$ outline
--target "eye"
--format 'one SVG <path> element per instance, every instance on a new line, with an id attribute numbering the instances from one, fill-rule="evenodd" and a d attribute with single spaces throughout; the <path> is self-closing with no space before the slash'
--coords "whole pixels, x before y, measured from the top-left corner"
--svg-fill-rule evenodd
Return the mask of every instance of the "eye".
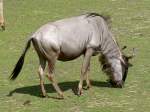
<path id="1" fill-rule="evenodd" d="M 106 70 L 111 67 L 110 66 L 109 64 L 104 64 L 102 68 L 104 70 Z"/>

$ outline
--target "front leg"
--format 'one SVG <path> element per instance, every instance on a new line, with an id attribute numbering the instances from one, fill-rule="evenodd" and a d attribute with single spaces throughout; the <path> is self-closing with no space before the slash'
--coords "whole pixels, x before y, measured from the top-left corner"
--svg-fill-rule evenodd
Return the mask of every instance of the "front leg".
<path id="1" fill-rule="evenodd" d="M 85 53 L 85 54 L 82 66 L 81 72 L 80 81 L 78 85 L 78 95 L 81 95 L 82 93 L 83 82 L 84 78 L 87 73 L 89 65 L 90 65 L 90 61 L 91 57 L 93 54 L 94 50 L 92 48 L 88 48 Z"/>
<path id="2" fill-rule="evenodd" d="M 91 83 L 89 78 L 90 72 L 90 63 L 88 67 L 88 68 L 85 79 L 86 81 L 86 85 L 85 89 L 87 89 L 91 88 Z"/>

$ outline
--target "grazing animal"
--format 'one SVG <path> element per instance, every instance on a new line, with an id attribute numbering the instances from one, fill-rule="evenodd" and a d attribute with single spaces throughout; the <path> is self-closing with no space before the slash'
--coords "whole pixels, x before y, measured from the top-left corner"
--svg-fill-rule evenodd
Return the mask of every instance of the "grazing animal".
<path id="1" fill-rule="evenodd" d="M 0 27 L 4 30 L 5 30 L 5 26 L 3 13 L 3 0 L 0 0 Z"/>
<path id="2" fill-rule="evenodd" d="M 120 50 L 108 26 L 107 19 L 103 16 L 96 13 L 88 13 L 83 15 L 65 19 L 59 20 L 55 22 L 48 23 L 39 28 L 36 32 L 32 34 L 32 35 L 27 42 L 26 46 L 12 73 L 10 77 L 10 79 L 15 80 L 18 75 L 23 65 L 25 55 L 30 46 L 31 41 L 38 55 L 40 63 L 39 70 L 40 84 L 43 96 L 46 96 L 46 92 L 44 86 L 44 71 L 46 64 L 47 61 L 48 63 L 48 67 L 49 71 L 47 76 L 48 78 L 52 83 L 55 89 L 61 97 L 63 97 L 63 93 L 56 82 L 54 72 L 56 60 L 66 61 L 69 61 L 77 58 L 82 55 L 84 56 L 83 62 L 81 70 L 81 75 L 80 80 L 78 86 L 78 94 L 80 95 L 82 94 L 82 90 L 83 80 L 86 79 L 87 87 L 90 87 L 90 82 L 88 77 L 88 73 L 90 66 L 90 61 L 91 57 L 97 54 L 101 53 L 104 58 L 105 62 L 107 61 L 107 64 L 108 64 L 111 71 L 111 76 L 110 78 L 113 83 L 117 87 L 122 87 L 125 81 L 128 69 L 128 63 L 125 59 Z M 102 62 L 102 66 L 107 66 L 106 64 Z"/>

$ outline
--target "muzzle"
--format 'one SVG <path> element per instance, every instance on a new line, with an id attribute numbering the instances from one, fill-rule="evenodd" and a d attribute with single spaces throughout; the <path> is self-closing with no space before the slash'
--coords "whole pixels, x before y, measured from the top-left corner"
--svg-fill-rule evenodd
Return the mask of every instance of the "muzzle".
<path id="1" fill-rule="evenodd" d="M 124 81 L 123 80 L 119 81 L 113 81 L 111 80 L 109 81 L 112 86 L 116 88 L 123 88 L 124 84 Z"/>

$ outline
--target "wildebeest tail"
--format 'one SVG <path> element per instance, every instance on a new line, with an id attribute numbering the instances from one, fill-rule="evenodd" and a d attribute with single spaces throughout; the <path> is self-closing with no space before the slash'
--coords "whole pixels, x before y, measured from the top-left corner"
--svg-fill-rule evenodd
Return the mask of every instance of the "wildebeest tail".
<path id="1" fill-rule="evenodd" d="M 15 66 L 14 71 L 13 69 L 12 73 L 9 78 L 11 79 L 9 80 L 15 80 L 20 72 L 24 63 L 24 60 L 26 53 L 28 50 L 30 46 L 32 39 L 33 38 L 29 38 L 29 40 L 28 40 L 25 48 L 17 63 Z"/>

